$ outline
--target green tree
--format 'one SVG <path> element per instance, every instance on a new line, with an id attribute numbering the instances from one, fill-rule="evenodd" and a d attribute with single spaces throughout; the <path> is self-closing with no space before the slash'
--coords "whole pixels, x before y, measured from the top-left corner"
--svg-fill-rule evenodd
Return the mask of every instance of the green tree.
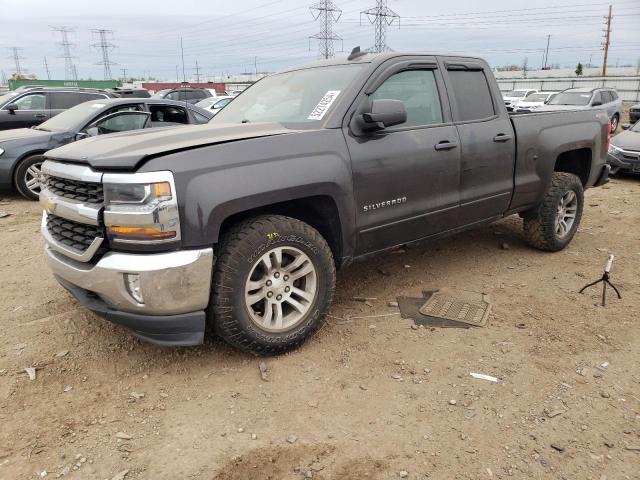
<path id="1" fill-rule="evenodd" d="M 578 76 L 582 76 L 583 74 L 583 67 L 582 63 L 579 62 L 575 70 L 575 74 Z"/>

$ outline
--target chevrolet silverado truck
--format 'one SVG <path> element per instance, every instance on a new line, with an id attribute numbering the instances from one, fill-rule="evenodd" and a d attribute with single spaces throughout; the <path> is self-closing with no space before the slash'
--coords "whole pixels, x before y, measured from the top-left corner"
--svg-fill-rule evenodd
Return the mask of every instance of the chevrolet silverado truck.
<path id="1" fill-rule="evenodd" d="M 488 64 L 477 58 L 429 54 L 365 54 L 356 50 L 347 58 L 322 61 L 269 76 L 247 89 L 206 125 L 133 132 L 86 139 L 46 152 L 41 176 L 42 232 L 47 260 L 57 280 L 84 306 L 110 321 L 130 328 L 139 338 L 161 345 L 199 345 L 209 329 L 237 348 L 259 354 L 276 354 L 298 346 L 320 328 L 334 294 L 336 270 L 362 257 L 416 241 L 455 233 L 515 214 L 523 217 L 524 237 L 535 248 L 552 252 L 565 248 L 576 232 L 583 212 L 583 189 L 606 183 L 610 168 L 606 163 L 609 138 L 608 114 L 594 110 L 509 115 Z"/>

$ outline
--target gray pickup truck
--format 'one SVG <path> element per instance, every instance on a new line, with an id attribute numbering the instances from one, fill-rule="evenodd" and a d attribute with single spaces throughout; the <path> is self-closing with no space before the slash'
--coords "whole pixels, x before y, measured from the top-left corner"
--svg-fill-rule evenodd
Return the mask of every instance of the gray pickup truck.
<path id="1" fill-rule="evenodd" d="M 208 328 L 237 348 L 260 354 L 276 354 L 299 345 L 320 327 L 334 294 L 336 270 L 359 258 L 411 242 L 451 234 L 517 213 L 523 218 L 525 239 L 535 248 L 557 252 L 571 241 L 582 217 L 584 189 L 607 182 L 608 115 L 595 110 L 509 115 L 489 66 L 482 59 L 430 54 L 366 54 L 354 51 L 348 58 L 324 61 L 278 73 L 261 80 L 240 95 L 206 125 L 119 134 L 86 139 L 48 152 L 42 168 L 42 231 L 47 259 L 58 281 L 81 303 L 105 319 L 129 327 L 138 337 L 162 345 L 192 345 L 201 343 Z"/>

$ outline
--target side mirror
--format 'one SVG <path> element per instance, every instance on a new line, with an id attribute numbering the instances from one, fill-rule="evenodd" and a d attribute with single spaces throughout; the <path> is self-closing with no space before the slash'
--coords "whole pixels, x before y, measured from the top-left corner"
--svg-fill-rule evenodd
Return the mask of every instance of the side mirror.
<path id="1" fill-rule="evenodd" d="M 5 106 L 6 110 L 7 110 L 12 114 L 14 114 L 16 110 L 19 110 L 19 106 L 15 103 L 11 103 Z"/>
<path id="2" fill-rule="evenodd" d="M 621 128 L 624 130 L 627 130 L 632 126 L 628 123 L 623 123 L 625 124 L 621 124 Z"/>
<path id="3" fill-rule="evenodd" d="M 602 102 L 600 101 L 594 101 L 592 104 L 593 107 L 600 106 L 602 105 Z"/>
<path id="4" fill-rule="evenodd" d="M 91 127 L 86 130 L 86 132 L 87 136 L 94 137 L 92 136 L 97 136 L 99 135 L 99 131 L 98 127 Z"/>
<path id="5" fill-rule="evenodd" d="M 407 118 L 407 112 L 404 104 L 401 100 L 384 99 L 372 100 L 371 107 L 371 111 L 367 113 L 363 113 L 361 117 L 360 127 L 366 131 L 372 131 L 379 130 L 406 122 Z"/>

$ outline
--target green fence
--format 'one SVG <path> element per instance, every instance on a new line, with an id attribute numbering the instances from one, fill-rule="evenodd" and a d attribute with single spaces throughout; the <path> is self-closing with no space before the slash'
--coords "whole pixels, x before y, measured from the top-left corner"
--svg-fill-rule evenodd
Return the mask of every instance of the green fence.
<path id="1" fill-rule="evenodd" d="M 9 86 L 10 90 L 14 90 L 22 86 L 36 86 L 59 87 L 93 88 L 100 89 L 104 89 L 118 87 L 122 86 L 121 82 L 114 80 L 37 80 L 22 79 L 18 80 L 9 80 Z"/>

